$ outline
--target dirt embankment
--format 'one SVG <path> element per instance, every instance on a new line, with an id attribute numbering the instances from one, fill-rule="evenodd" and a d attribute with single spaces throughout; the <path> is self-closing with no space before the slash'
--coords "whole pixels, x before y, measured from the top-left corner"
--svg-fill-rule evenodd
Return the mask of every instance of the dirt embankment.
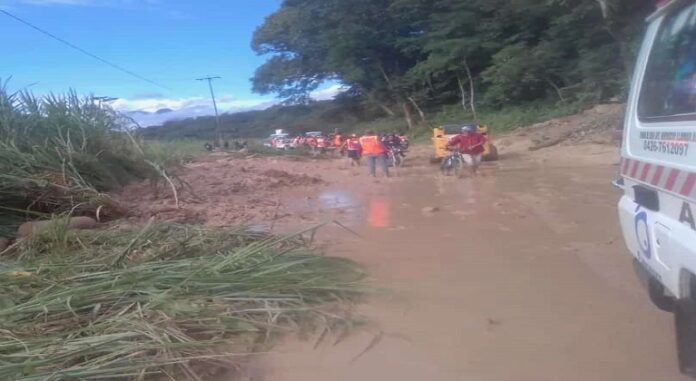
<path id="1" fill-rule="evenodd" d="M 608 104 L 596 106 L 579 114 L 547 121 L 529 126 L 519 128 L 509 134 L 500 137 L 498 144 L 502 154 L 517 160 L 530 161 L 547 165 L 595 165 L 609 162 L 614 163 L 618 156 L 617 146 L 615 141 L 616 133 L 623 126 L 624 108 L 623 104 Z"/>
<path id="2" fill-rule="evenodd" d="M 527 134 L 533 144 L 529 149 L 534 151 L 559 144 L 564 145 L 593 144 L 608 145 L 613 144 L 613 132 L 622 127 L 624 106 L 619 104 L 608 104 L 606 105 L 599 105 L 580 114 L 536 124 L 519 130 L 516 134 Z"/>

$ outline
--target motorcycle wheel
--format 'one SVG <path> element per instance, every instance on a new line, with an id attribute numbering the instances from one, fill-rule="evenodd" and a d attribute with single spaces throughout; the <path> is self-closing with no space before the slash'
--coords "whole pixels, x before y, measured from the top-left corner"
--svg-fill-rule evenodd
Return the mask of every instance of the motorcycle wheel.
<path id="1" fill-rule="evenodd" d="M 392 154 L 393 158 L 393 163 L 394 167 L 398 168 L 401 167 L 402 163 L 402 159 L 400 155 L 401 154 Z"/>
<path id="2" fill-rule="evenodd" d="M 448 176 L 451 169 L 451 158 L 449 157 L 445 157 L 442 162 L 440 166 L 440 170 L 443 176 Z"/>
<path id="3" fill-rule="evenodd" d="M 460 158 L 453 158 L 452 161 L 452 165 L 454 176 L 458 178 L 461 176 L 462 168 L 462 162 Z"/>

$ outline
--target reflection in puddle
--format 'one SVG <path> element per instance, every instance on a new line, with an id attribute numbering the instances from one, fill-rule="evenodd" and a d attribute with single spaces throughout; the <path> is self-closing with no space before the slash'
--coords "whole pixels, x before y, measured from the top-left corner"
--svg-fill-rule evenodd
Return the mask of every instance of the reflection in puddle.
<path id="1" fill-rule="evenodd" d="M 320 194 L 315 198 L 306 198 L 305 208 L 313 209 L 318 207 L 319 215 L 319 219 L 325 218 L 326 214 L 322 215 L 322 211 L 329 212 L 342 223 L 349 225 L 361 225 L 366 222 L 368 226 L 376 228 L 387 228 L 391 226 L 391 213 L 392 201 L 386 197 L 372 197 L 366 200 L 348 191 L 340 190 L 332 190 Z M 266 227 L 259 225 L 254 227 L 260 229 Z M 297 210 L 307 210 L 301 207 Z"/>
<path id="2" fill-rule="evenodd" d="M 356 207 L 360 205 L 353 195 L 346 192 L 340 191 L 328 191 L 320 194 L 318 198 L 319 202 L 323 207 L 330 208 L 343 208 Z"/>
<path id="3" fill-rule="evenodd" d="M 390 223 L 390 209 L 391 203 L 389 199 L 383 198 L 373 198 L 369 200 L 367 215 L 367 222 L 369 226 L 377 228 L 384 228 L 389 227 Z"/>
<path id="4" fill-rule="evenodd" d="M 305 214 L 307 209 L 319 211 L 318 220 L 323 220 L 327 218 L 327 213 L 341 222 L 349 226 L 361 224 L 364 218 L 364 202 L 354 194 L 349 191 L 343 190 L 330 190 L 321 193 L 315 198 L 306 196 L 304 205 L 306 209 L 300 208 Z"/>

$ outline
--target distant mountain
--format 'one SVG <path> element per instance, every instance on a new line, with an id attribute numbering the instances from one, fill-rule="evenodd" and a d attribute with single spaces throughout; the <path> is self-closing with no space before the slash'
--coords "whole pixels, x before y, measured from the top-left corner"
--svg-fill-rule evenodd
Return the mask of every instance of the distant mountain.
<path id="1" fill-rule="evenodd" d="M 374 120 L 382 115 L 381 110 L 366 109 L 363 105 L 354 98 L 348 98 L 341 101 L 320 101 L 305 105 L 293 105 L 289 106 L 275 105 L 264 109 L 220 114 L 221 131 L 225 139 L 248 138 L 259 138 L 266 137 L 277 129 L 284 129 L 294 134 L 309 131 L 320 131 L 331 132 L 337 129 L 344 133 L 352 131 L 356 125 L 367 120 Z M 214 139 L 216 132 L 216 121 L 214 116 L 198 114 L 187 118 L 171 118 L 160 125 L 142 129 L 140 133 L 147 138 L 156 139 L 190 139 L 209 140 Z M 163 115 L 151 115 L 151 117 L 159 117 L 175 115 L 180 113 L 176 112 Z M 149 125 L 141 122 L 144 127 Z"/>
<path id="2" fill-rule="evenodd" d="M 163 108 L 153 112 L 142 110 L 124 111 L 123 113 L 136 121 L 140 126 L 144 127 L 157 126 L 162 125 L 168 122 L 177 121 L 192 118 L 196 118 L 210 116 L 214 115 L 214 110 L 212 106 L 194 105 L 175 110 L 168 108 Z M 220 115 L 229 114 L 251 110 L 255 110 L 264 109 L 273 105 L 276 102 L 266 102 L 253 107 L 243 107 L 226 110 Z"/>
<path id="3" fill-rule="evenodd" d="M 125 114 L 132 117 L 146 115 L 150 115 L 151 113 L 146 111 L 138 110 L 134 110 L 136 111 L 131 111 L 123 113 Z"/>
<path id="4" fill-rule="evenodd" d="M 142 127 L 160 126 L 168 122 L 179 121 L 186 119 L 193 119 L 205 117 L 212 117 L 216 114 L 213 106 L 207 97 L 197 97 L 177 99 L 176 102 L 168 102 L 164 99 L 158 97 L 151 99 L 140 99 L 136 100 L 120 99 L 116 109 L 131 117 Z M 218 100 L 219 115 L 232 114 L 242 112 L 264 110 L 278 104 L 279 100 L 248 100 L 240 99 L 230 96 L 221 96 Z M 311 97 L 318 101 L 327 101 L 342 93 L 346 90 L 342 85 L 334 85 L 311 93 Z M 163 107 L 158 109 L 154 107 Z"/>

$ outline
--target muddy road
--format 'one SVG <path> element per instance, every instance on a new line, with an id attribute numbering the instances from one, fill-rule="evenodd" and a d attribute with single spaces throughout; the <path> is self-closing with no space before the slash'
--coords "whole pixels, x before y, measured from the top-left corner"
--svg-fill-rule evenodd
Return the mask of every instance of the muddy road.
<path id="1" fill-rule="evenodd" d="M 540 159 L 511 156 L 497 164 L 487 165 L 484 177 L 473 179 L 444 178 L 426 166 L 412 166 L 396 179 L 373 182 L 362 177 L 347 184 L 325 186 L 299 204 L 347 222 L 363 236 L 359 240 L 338 229 L 324 230 L 323 237 L 335 251 L 365 264 L 371 272 L 374 284 L 389 291 L 374 296 L 360 311 L 372 320 L 372 325 L 335 346 L 327 342 L 315 348 L 312 342 L 288 341 L 255 363 L 251 379 L 274 381 L 413 380 L 541 381 L 546 380 L 682 380 L 677 370 L 671 315 L 653 308 L 635 278 L 618 227 L 615 205 L 618 195 L 610 185 L 616 171 L 614 149 L 598 148 L 594 158 L 568 161 L 568 150 L 558 148 L 556 160 L 552 150 Z"/>
<path id="2" fill-rule="evenodd" d="M 315 338 L 303 341 L 287 338 L 269 354 L 254 358 L 247 368 L 249 381 L 453 380 L 500 381 L 626 381 L 683 380 L 677 370 L 672 316 L 653 307 L 635 277 L 619 229 L 615 207 L 619 194 L 610 184 L 617 172 L 617 148 L 597 142 L 596 125 L 612 125 L 601 121 L 574 135 L 580 140 L 532 152 L 527 149 L 540 141 L 553 141 L 558 126 L 526 129 L 517 136 L 500 139 L 502 161 L 486 164 L 483 177 L 458 179 L 442 176 L 428 163 L 429 146 L 416 147 L 396 178 L 374 180 L 365 175 L 366 168 L 350 168 L 344 161 L 210 155 L 177 175 L 191 187 L 180 194 L 182 209 L 173 208 L 165 187 L 153 195 L 144 183 L 124 192 L 122 200 L 133 206 L 133 218 L 196 219 L 211 225 L 237 224 L 244 220 L 263 230 L 293 231 L 325 221 L 339 220 L 361 235 L 360 239 L 335 226 L 327 226 L 318 237 L 329 254 L 349 257 L 367 266 L 377 293 L 358 309 L 371 323 L 336 345 L 327 339 L 315 347 Z M 562 128 L 579 125 L 571 121 L 558 123 Z"/>

